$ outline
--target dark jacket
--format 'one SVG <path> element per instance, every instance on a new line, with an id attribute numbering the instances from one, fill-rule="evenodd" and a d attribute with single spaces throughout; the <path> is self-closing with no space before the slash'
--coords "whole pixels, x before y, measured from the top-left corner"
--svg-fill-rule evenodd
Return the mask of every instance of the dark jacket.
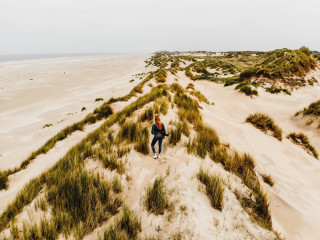
<path id="1" fill-rule="evenodd" d="M 159 130 L 156 125 L 155 122 L 152 126 L 151 133 L 154 134 L 155 137 L 160 137 L 169 136 L 166 133 L 165 127 L 163 123 L 161 123 L 162 125 L 162 130 Z"/>

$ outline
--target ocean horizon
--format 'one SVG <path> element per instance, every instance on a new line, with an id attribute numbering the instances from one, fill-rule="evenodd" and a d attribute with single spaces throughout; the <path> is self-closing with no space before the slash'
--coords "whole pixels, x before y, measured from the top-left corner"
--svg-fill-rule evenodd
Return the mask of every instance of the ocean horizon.
<path id="1" fill-rule="evenodd" d="M 73 57 L 92 56 L 112 55 L 126 54 L 124 53 L 50 53 L 46 54 L 16 54 L 4 55 L 0 55 L 0 63 L 7 62 L 12 62 L 30 60 L 36 60 L 43 59 L 58 58 Z"/>

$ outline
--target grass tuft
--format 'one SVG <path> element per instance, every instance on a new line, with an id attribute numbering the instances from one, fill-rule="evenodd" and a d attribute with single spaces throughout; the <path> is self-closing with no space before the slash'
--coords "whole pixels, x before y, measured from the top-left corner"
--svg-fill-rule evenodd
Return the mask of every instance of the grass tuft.
<path id="1" fill-rule="evenodd" d="M 261 176 L 263 179 L 263 181 L 272 187 L 274 186 L 274 182 L 273 178 L 269 175 L 265 174 L 261 174 Z"/>
<path id="2" fill-rule="evenodd" d="M 148 211 L 157 215 L 162 214 L 164 214 L 165 209 L 169 208 L 168 207 L 168 202 L 166 194 L 163 186 L 164 180 L 162 177 L 157 177 L 154 182 L 153 186 L 148 188 L 147 187 L 146 194 L 145 205 Z"/>
<path id="3" fill-rule="evenodd" d="M 208 171 L 205 171 L 201 168 L 197 176 L 198 176 L 199 181 L 204 184 L 206 188 L 207 194 L 209 196 L 212 206 L 216 209 L 222 211 L 223 205 L 223 196 L 224 190 L 221 178 L 218 176 L 209 174 Z"/>
<path id="4" fill-rule="evenodd" d="M 311 154 L 316 158 L 320 157 L 319 156 L 318 153 L 315 148 L 315 147 L 311 145 L 309 140 L 307 136 L 302 133 L 291 133 L 286 137 L 289 139 L 294 143 L 298 145 L 303 146 L 301 147 L 307 151 L 307 152 Z"/>
<path id="5" fill-rule="evenodd" d="M 256 114 L 251 114 L 246 118 L 246 122 L 250 123 L 256 127 L 257 128 L 266 133 L 269 131 L 271 131 L 273 136 L 279 140 L 280 142 L 282 139 L 282 129 L 277 125 L 275 123 L 273 119 L 267 115 L 262 113 L 254 113 Z"/>

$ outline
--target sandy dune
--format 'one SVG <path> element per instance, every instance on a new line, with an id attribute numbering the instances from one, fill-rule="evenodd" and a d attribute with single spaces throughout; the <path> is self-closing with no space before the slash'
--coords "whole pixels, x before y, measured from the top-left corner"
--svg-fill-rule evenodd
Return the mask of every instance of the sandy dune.
<path id="1" fill-rule="evenodd" d="M 176 81 L 184 87 L 193 82 L 196 89 L 203 93 L 213 105 L 201 103 L 202 108 L 201 112 L 204 122 L 214 128 L 223 142 L 230 143 L 231 147 L 241 152 L 247 152 L 253 155 L 257 164 L 257 172 L 270 174 L 275 180 L 274 188 L 262 184 L 269 197 L 274 228 L 289 240 L 308 239 L 318 239 L 320 231 L 317 225 L 320 221 L 320 162 L 287 139 L 286 135 L 291 132 L 304 132 L 319 152 L 320 148 L 320 132 L 297 123 L 292 117 L 295 113 L 312 102 L 318 100 L 320 95 L 320 87 L 306 87 L 293 92 L 291 96 L 282 94 L 272 95 L 259 88 L 259 97 L 250 98 L 229 87 L 205 81 L 193 81 L 180 72 L 175 76 L 169 74 L 167 81 L 168 85 Z M 36 149 L 59 130 L 73 122 L 81 119 L 100 104 L 93 101 L 98 97 L 107 99 L 113 96 L 124 96 L 138 81 L 137 77 L 133 83 L 128 83 L 134 73 L 145 72 L 144 61 L 149 55 L 119 55 L 115 56 L 92 57 L 34 61 L 0 64 L 1 90 L 0 101 L 1 117 L 0 121 L 2 138 L 0 144 L 1 148 L 0 167 L 5 169 L 17 166 L 31 151 Z M 171 148 L 165 142 L 163 159 L 159 161 L 133 151 L 128 158 L 128 173 L 134 180 L 126 186 L 125 175 L 121 176 L 125 187 L 124 194 L 127 204 L 142 217 L 143 236 L 151 236 L 159 230 L 159 236 L 165 238 L 178 229 L 186 234 L 184 239 L 266 239 L 270 239 L 272 234 L 264 229 L 252 224 L 230 189 L 235 188 L 245 188 L 238 178 L 227 172 L 219 165 L 212 162 L 208 157 L 204 160 L 188 155 L 184 146 L 185 138 L 177 147 Z M 0 213 L 28 180 L 54 164 L 70 148 L 88 133 L 99 126 L 101 122 L 87 128 L 84 132 L 76 132 L 61 142 L 45 155 L 40 156 L 24 170 L 10 177 L 10 186 L 8 190 L 0 192 Z M 167 175 L 168 190 L 172 190 L 171 200 L 176 202 L 177 209 L 183 204 L 187 206 L 187 213 L 178 213 L 173 224 L 160 217 L 147 214 L 141 202 L 145 190 L 153 181 L 155 177 Z M 201 165 L 221 174 L 226 181 L 226 205 L 222 213 L 212 208 L 208 199 L 201 190 L 195 175 Z M 283 130 L 284 134 L 282 142 L 262 132 L 245 122 L 246 116 L 257 111 L 270 115 Z M 162 120 L 166 125 L 171 120 L 179 120 L 172 110 L 167 116 L 163 116 Z M 85 238 L 94 240 L 108 224 L 105 224 Z M 131 102 L 113 104 L 114 109 L 119 110 Z M 89 162 L 88 167 L 92 169 L 99 169 L 98 162 Z M 52 127 L 41 129 L 45 123 L 53 123 Z M 112 174 L 109 170 L 104 170 L 109 179 Z M 88 111 L 81 112 L 82 105 L 86 107 Z M 144 86 L 144 94 L 151 88 Z M 70 112 L 75 114 L 66 115 Z M 16 82 L 11 80 L 17 78 Z"/>
<path id="2" fill-rule="evenodd" d="M 107 99 L 124 95 L 132 89 L 139 79 L 133 75 L 146 71 L 144 60 L 150 56 L 145 54 L 140 55 L 116 55 L 81 57 L 38 60 L 4 63 L 0 63 L 0 131 L 1 135 L 0 142 L 0 169 L 4 170 L 18 166 L 31 152 L 37 149 L 60 130 L 74 122 L 82 119 L 96 107 L 102 104 L 94 101 L 97 97 Z M 51 127 L 43 128 L 44 124 L 53 124 Z M 82 107 L 86 107 L 87 111 L 81 111 Z M 130 79 L 136 79 L 130 83 Z"/>

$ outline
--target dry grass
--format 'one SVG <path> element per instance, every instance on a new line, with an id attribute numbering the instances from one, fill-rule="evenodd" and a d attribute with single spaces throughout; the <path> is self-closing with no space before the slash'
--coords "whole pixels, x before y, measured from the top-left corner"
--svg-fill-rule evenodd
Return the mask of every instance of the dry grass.
<path id="1" fill-rule="evenodd" d="M 127 206 L 124 206 L 122 211 L 122 215 L 117 220 L 115 224 L 110 226 L 109 227 L 104 233 L 103 240 L 133 240 L 137 239 L 139 232 L 141 232 L 141 222 L 135 214 L 135 213 L 130 210 Z"/>
<path id="2" fill-rule="evenodd" d="M 212 206 L 216 209 L 222 211 L 223 205 L 223 196 L 224 190 L 222 180 L 220 176 L 215 175 L 211 175 L 206 171 L 201 168 L 197 176 L 200 181 L 205 185 L 207 194 L 209 196 Z"/>
<path id="3" fill-rule="evenodd" d="M 265 174 L 261 174 L 261 176 L 264 182 L 271 186 L 272 188 L 274 185 L 274 179 L 269 175 Z"/>
<path id="4" fill-rule="evenodd" d="M 157 177 L 154 182 L 153 186 L 147 188 L 146 193 L 145 205 L 148 211 L 157 215 L 162 214 L 164 214 L 165 209 L 169 208 L 168 207 L 168 202 L 165 190 L 163 185 L 165 180 L 161 177 Z"/>
<path id="5" fill-rule="evenodd" d="M 316 158 L 320 157 L 319 156 L 318 153 L 315 148 L 315 147 L 311 145 L 309 140 L 307 136 L 302 133 L 291 133 L 286 137 L 289 139 L 294 143 L 298 145 L 302 146 L 303 150 L 304 148 L 305 150 Z"/>
<path id="6" fill-rule="evenodd" d="M 210 104 L 208 100 L 201 92 L 197 91 L 192 91 L 191 94 L 197 97 L 200 102 L 203 102 L 207 104 Z"/>
<path id="7" fill-rule="evenodd" d="M 246 122 L 250 123 L 256 127 L 257 128 L 266 133 L 269 131 L 271 131 L 273 136 L 279 140 L 280 142 L 282 139 L 282 129 L 278 126 L 277 126 L 272 118 L 265 114 L 261 113 L 250 114 L 246 119 Z"/>

